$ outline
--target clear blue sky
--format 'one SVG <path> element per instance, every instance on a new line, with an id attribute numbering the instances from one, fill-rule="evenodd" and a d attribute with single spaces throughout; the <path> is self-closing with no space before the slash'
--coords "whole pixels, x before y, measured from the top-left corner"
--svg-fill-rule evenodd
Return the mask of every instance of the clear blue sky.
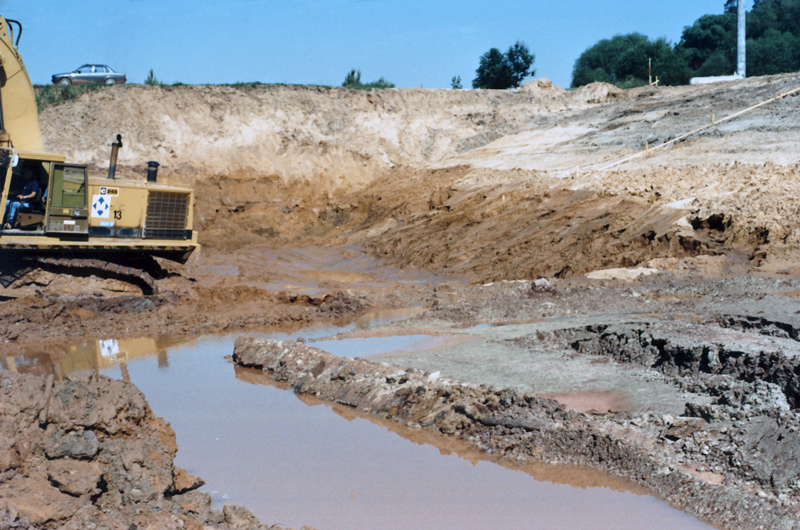
<path id="1" fill-rule="evenodd" d="M 502 51 L 522 39 L 535 54 L 536 77 L 546 77 L 560 86 L 570 86 L 572 66 L 579 55 L 600 39 L 636 31 L 653 38 L 662 37 L 677 43 L 683 29 L 704 14 L 721 14 L 725 0 L 495 0 L 491 2 L 459 0 L 0 0 L 0 14 L 24 24 L 20 49 L 34 84 L 48 83 L 53 73 L 70 71 L 85 63 L 102 63 L 127 73 L 129 82 L 143 83 L 151 67 L 160 81 L 192 84 L 250 82 L 340 85 L 350 68 L 360 68 L 364 82 L 383 77 L 401 87 L 449 88 L 452 76 L 461 75 L 463 85 L 470 88 L 480 56 L 494 46 Z"/>

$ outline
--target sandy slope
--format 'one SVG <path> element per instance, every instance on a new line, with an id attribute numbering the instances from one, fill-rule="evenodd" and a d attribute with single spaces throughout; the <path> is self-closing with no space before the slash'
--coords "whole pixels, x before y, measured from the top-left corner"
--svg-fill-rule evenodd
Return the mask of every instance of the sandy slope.
<path id="1" fill-rule="evenodd" d="M 532 118 L 573 108 L 581 108 L 600 96 L 591 96 L 594 89 L 568 93 L 544 81 L 524 90 L 509 92 L 490 92 L 411 89 L 373 92 L 291 86 L 215 87 L 202 86 L 169 88 L 130 86 L 89 94 L 74 102 L 47 109 L 40 118 L 47 148 L 67 154 L 70 159 L 90 161 L 100 166 L 106 163 L 109 139 L 119 131 L 128 142 L 120 155 L 120 164 L 134 165 L 155 157 L 170 171 L 201 179 L 216 175 L 250 171 L 260 176 L 278 176 L 287 181 L 306 180 L 326 188 L 353 187 L 369 182 L 378 172 L 398 166 L 423 166 L 481 146 L 524 127 Z"/>
<path id="2" fill-rule="evenodd" d="M 229 251 L 254 242 L 331 241 L 365 244 L 395 262 L 464 274 L 478 281 L 503 277 L 568 276 L 602 268 L 639 265 L 653 259 L 676 258 L 735 252 L 737 258 L 773 271 L 791 270 L 800 236 L 792 221 L 800 211 L 798 182 L 800 123 L 796 118 L 800 101 L 797 93 L 608 170 L 602 168 L 799 86 L 797 74 L 697 87 L 640 88 L 625 92 L 601 83 L 569 92 L 540 79 L 513 91 L 392 90 L 377 92 L 286 86 L 226 87 L 115 87 L 46 110 L 40 118 L 47 147 L 102 169 L 106 164 L 108 138 L 118 131 L 126 138 L 120 165 L 142 173 L 144 160 L 161 160 L 164 178 L 190 182 L 197 189 L 201 240 L 208 249 Z"/>

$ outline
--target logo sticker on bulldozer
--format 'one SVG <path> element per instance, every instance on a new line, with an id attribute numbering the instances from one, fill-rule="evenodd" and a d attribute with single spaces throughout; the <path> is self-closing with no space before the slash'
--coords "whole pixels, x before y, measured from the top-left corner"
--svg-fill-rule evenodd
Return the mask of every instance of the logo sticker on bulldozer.
<path id="1" fill-rule="evenodd" d="M 101 218 L 109 218 L 111 207 L 111 200 L 109 196 L 105 195 L 93 195 L 91 215 L 92 217 Z"/>

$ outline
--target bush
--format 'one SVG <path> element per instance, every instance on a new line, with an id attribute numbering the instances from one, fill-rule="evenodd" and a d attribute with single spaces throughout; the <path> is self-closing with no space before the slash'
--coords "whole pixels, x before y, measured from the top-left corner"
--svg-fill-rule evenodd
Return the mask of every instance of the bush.
<path id="1" fill-rule="evenodd" d="M 164 86 L 164 83 L 158 80 L 154 74 L 154 70 L 151 68 L 149 72 L 148 77 L 145 79 L 144 84 L 148 86 Z"/>
<path id="2" fill-rule="evenodd" d="M 376 81 L 368 83 L 363 83 L 361 80 L 361 71 L 353 68 L 346 76 L 344 81 L 341 86 L 345 88 L 363 90 L 395 88 L 395 85 L 381 77 Z"/>

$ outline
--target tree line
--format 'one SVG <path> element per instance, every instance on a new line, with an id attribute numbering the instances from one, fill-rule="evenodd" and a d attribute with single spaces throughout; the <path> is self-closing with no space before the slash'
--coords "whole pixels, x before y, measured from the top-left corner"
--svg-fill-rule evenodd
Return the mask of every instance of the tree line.
<path id="1" fill-rule="evenodd" d="M 680 41 L 674 45 L 663 39 L 652 40 L 638 33 L 619 35 L 600 41 L 585 51 L 576 62 L 573 69 L 572 87 L 577 87 L 596 81 L 607 82 L 624 87 L 642 85 L 648 81 L 648 60 L 652 60 L 652 72 L 663 85 L 687 84 L 690 78 L 733 74 L 736 70 L 737 48 L 737 0 L 725 0 L 724 11 L 722 15 L 705 15 L 683 30 Z M 747 76 L 769 75 L 800 70 L 800 0 L 756 0 L 752 9 L 747 15 L 746 24 L 747 41 L 746 46 Z"/>
<path id="2" fill-rule="evenodd" d="M 595 82 L 606 82 L 625 88 L 648 84 L 651 75 L 664 85 L 687 84 L 692 77 L 730 75 L 736 72 L 737 54 L 737 2 L 745 0 L 724 0 L 724 12 L 719 15 L 705 15 L 683 30 L 680 41 L 673 45 L 664 38 L 652 39 L 639 33 L 632 33 L 601 40 L 583 52 L 573 65 L 572 88 Z M 754 5 L 746 20 L 747 40 L 746 44 L 747 76 L 769 75 L 800 70 L 800 0 L 754 0 Z M 505 89 L 519 87 L 526 76 L 533 76 L 535 71 L 532 67 L 535 56 L 522 41 L 518 41 L 504 53 L 494 47 L 481 56 L 472 87 L 478 89 Z M 342 86 L 361 89 L 390 88 L 395 86 L 382 78 L 370 83 L 362 83 L 360 71 L 353 69 L 348 73 Z M 453 76 L 450 88 L 462 89 L 461 76 Z"/>

